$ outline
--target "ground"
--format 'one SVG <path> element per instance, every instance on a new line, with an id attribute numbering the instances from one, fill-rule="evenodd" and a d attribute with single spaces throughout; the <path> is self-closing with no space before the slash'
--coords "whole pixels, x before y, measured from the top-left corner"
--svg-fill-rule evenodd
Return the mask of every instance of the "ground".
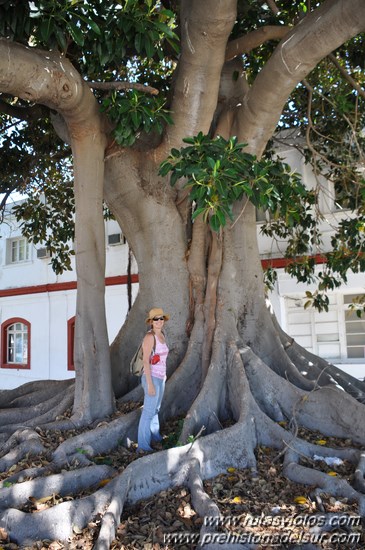
<path id="1" fill-rule="evenodd" d="M 359 519 L 357 505 L 343 498 L 335 498 L 326 494 L 314 494 L 313 487 L 300 485 L 287 480 L 281 473 L 282 458 L 277 450 L 261 447 L 256 450 L 258 462 L 258 471 L 254 478 L 249 470 L 228 468 L 227 472 L 204 482 L 206 492 L 218 506 L 226 524 L 218 527 L 215 540 L 207 538 L 206 542 L 217 542 L 221 548 L 223 540 L 238 541 L 238 536 L 247 533 L 260 538 L 261 544 L 254 546 L 262 550 L 272 548 L 275 541 L 275 548 L 291 548 L 284 537 L 290 534 L 297 537 L 310 536 L 310 528 L 321 521 L 322 513 L 333 514 L 333 526 L 340 515 L 341 528 L 321 535 L 323 541 L 314 546 L 307 545 L 303 548 L 346 549 L 365 548 L 365 537 L 363 525 Z M 193 509 L 189 492 L 184 486 L 160 492 L 154 497 L 124 509 L 112 548 L 128 550 L 136 549 L 153 550 L 172 549 L 189 550 L 197 547 L 199 536 L 203 521 Z M 91 550 L 97 537 L 100 521 L 98 517 L 85 530 L 75 533 L 67 545 L 56 541 L 41 541 L 31 547 L 20 547 L 10 542 L 0 533 L 0 548 L 6 550 L 42 550 L 48 548 L 52 550 L 74 550 L 78 549 Z M 119 473 L 131 462 L 139 458 L 134 443 L 127 449 L 121 446 L 109 456 L 94 457 L 99 464 L 111 464 Z M 310 464 L 305 460 L 305 465 L 345 479 L 351 483 L 355 467 L 346 461 L 337 465 L 329 465 L 320 460 Z M 327 437 L 300 428 L 299 436 L 311 442 L 337 448 L 349 446 L 361 448 L 349 440 Z M 163 445 L 167 448 L 179 444 L 177 438 L 182 425 L 182 419 L 176 417 L 163 426 L 165 437 Z M 46 454 L 34 460 L 25 460 L 13 465 L 7 473 L 0 474 L 1 485 L 6 487 L 6 480 L 18 471 L 27 467 L 44 465 L 48 460 Z M 37 500 L 31 498 L 24 511 L 35 513 L 67 498 L 54 494 Z M 68 433 L 54 432 L 40 432 L 45 446 L 52 450 L 64 439 L 75 434 L 74 430 Z M 124 403 L 119 406 L 116 415 L 124 414 L 140 404 Z M 268 536 L 282 536 L 282 544 L 271 538 L 271 544 L 266 544 Z M 350 526 L 348 519 L 343 518 L 351 515 Z"/>

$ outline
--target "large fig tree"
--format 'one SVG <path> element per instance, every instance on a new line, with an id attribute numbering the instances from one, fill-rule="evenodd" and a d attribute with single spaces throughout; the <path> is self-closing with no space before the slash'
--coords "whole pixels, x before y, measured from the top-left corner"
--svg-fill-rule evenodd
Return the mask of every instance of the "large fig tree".
<path id="1" fill-rule="evenodd" d="M 185 415 L 180 441 L 200 435 L 193 445 L 180 446 L 136 460 L 118 476 L 108 467 L 97 466 L 91 459 L 136 436 L 139 409 L 64 441 L 52 454 L 49 468 L 26 470 L 17 486 L 1 489 L 0 526 L 19 544 L 44 538 L 65 540 L 99 513 L 103 518 L 96 548 L 107 548 L 112 540 L 124 503 L 136 501 L 177 483 L 189 485 L 197 514 L 219 515 L 219 510 L 203 491 L 201 480 L 233 467 L 256 469 L 255 447 L 262 444 L 283 450 L 283 469 L 287 477 L 357 501 L 360 514 L 365 514 L 364 464 L 357 450 L 315 447 L 281 425 L 283 421 L 365 444 L 364 385 L 303 349 L 281 330 L 268 308 L 257 242 L 255 208 L 271 211 L 275 222 L 270 229 L 288 240 L 290 254 L 305 256 L 313 246 L 321 246 L 316 229 L 316 191 L 308 192 L 294 174 L 266 151 L 277 127 L 296 128 L 306 136 L 306 154 L 331 177 L 353 209 L 359 209 L 354 223 L 338 228 L 336 253 L 328 254 L 329 273 L 346 276 L 337 251 L 347 249 L 346 269 L 363 270 L 364 186 L 360 170 L 363 159 L 363 37 L 365 14 L 363 0 L 331 0 L 312 2 L 233 0 L 127 1 L 115 2 L 50 0 L 18 3 L 8 0 L 0 2 L 0 107 L 2 114 L 2 192 L 6 195 L 19 186 L 30 198 L 21 211 L 29 234 L 36 215 L 37 228 L 56 218 L 38 211 L 37 193 L 68 195 L 52 229 L 59 240 L 70 240 L 68 205 L 73 206 L 68 158 L 72 157 L 75 213 L 75 246 L 78 283 L 75 346 L 76 382 L 39 382 L 1 393 L 1 467 L 5 472 L 16 460 L 44 452 L 38 429 L 80 428 L 114 413 L 116 400 L 139 401 L 142 392 L 129 373 L 129 362 L 143 333 L 146 311 L 156 305 L 169 312 L 168 335 L 171 350 L 162 417 Z M 108 346 L 104 300 L 104 204 L 120 224 L 138 265 L 139 293 L 115 341 Z M 356 486 L 300 464 L 300 457 L 335 454 L 357 464 Z M 18 511 L 29 496 L 76 492 L 106 477 L 114 479 L 86 497 L 64 502 L 36 515 Z M 302 278 L 313 276 L 313 264 L 303 260 L 295 272 Z M 71 419 L 60 420 L 58 416 L 73 404 Z M 62 265 L 65 243 L 53 250 Z M 327 305 L 321 293 L 312 297 L 321 308 Z M 47 238 L 48 233 L 37 230 L 32 239 Z M 329 274 L 319 288 L 332 288 Z"/>

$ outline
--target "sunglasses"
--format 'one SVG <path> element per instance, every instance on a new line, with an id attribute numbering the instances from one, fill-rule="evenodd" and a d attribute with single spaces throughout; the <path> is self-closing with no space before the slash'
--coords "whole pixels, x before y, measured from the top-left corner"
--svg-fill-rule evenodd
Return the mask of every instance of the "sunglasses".
<path id="1" fill-rule="evenodd" d="M 155 317 L 151 320 L 156 321 L 164 321 L 164 317 L 163 316 L 161 317 Z"/>

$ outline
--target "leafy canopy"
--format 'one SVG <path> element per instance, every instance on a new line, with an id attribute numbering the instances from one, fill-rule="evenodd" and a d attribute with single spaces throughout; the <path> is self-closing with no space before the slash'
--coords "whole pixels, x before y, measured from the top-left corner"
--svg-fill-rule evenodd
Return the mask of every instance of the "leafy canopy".
<path id="1" fill-rule="evenodd" d="M 272 212 L 276 217 L 280 217 L 289 231 L 304 219 L 309 206 L 315 203 L 315 195 L 304 187 L 298 175 L 293 172 L 288 165 L 277 159 L 265 157 L 259 160 L 255 156 L 244 151 L 247 144 L 239 143 L 234 136 L 227 141 L 220 136 L 213 139 L 200 133 L 196 136 L 182 140 L 189 146 L 171 150 L 171 154 L 161 166 L 160 173 L 164 177 L 171 171 L 171 185 L 175 184 L 180 177 L 186 180 L 184 187 L 189 190 L 189 199 L 194 202 L 193 219 L 201 213 L 214 231 L 218 231 L 227 224 L 227 219 L 233 220 L 233 205 L 245 197 L 249 198 L 256 208 Z"/>

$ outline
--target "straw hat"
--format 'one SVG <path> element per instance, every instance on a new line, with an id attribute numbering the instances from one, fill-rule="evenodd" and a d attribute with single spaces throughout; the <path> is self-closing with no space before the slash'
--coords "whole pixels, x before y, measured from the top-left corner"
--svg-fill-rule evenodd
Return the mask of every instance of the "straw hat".
<path id="1" fill-rule="evenodd" d="M 149 314 L 146 320 L 146 323 L 150 323 L 153 318 L 155 317 L 159 317 L 163 316 L 165 321 L 167 321 L 170 317 L 168 314 L 164 313 L 164 312 L 162 308 L 152 308 L 149 312 Z"/>

